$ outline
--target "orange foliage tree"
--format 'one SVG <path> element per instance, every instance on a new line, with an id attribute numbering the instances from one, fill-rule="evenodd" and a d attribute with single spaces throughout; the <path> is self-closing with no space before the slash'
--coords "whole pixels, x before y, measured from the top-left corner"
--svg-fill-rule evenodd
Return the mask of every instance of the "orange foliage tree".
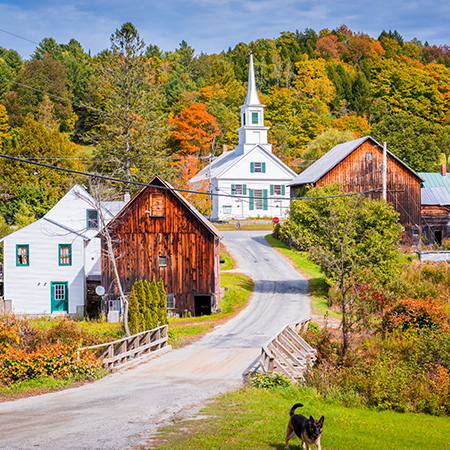
<path id="1" fill-rule="evenodd" d="M 370 134 L 371 127 L 367 120 L 366 116 L 346 115 L 347 116 L 342 116 L 333 120 L 333 128 L 337 129 L 341 131 L 351 131 L 355 134 L 356 138 L 362 137 Z"/>
<path id="2" fill-rule="evenodd" d="M 177 187 L 181 189 L 192 190 L 208 193 L 210 186 L 208 180 L 197 182 L 195 185 L 191 184 L 190 179 L 196 175 L 201 170 L 200 159 L 194 154 L 180 156 L 177 164 L 179 169 L 178 174 L 179 174 Z M 211 207 L 211 198 L 207 195 L 197 194 L 190 192 L 181 192 L 181 194 L 203 214 L 209 215 Z"/>
<path id="3" fill-rule="evenodd" d="M 208 154 L 213 145 L 214 139 L 219 133 L 219 128 L 217 124 L 216 118 L 207 111 L 207 106 L 203 103 L 196 103 L 184 108 L 179 115 L 168 121 L 176 127 L 173 133 L 173 137 L 176 142 L 181 154 L 192 154 L 198 157 L 202 157 Z"/>

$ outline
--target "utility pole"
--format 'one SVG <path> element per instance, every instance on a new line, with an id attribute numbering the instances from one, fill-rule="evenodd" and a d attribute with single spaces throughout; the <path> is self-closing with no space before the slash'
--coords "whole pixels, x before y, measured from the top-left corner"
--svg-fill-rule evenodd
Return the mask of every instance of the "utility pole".
<path id="1" fill-rule="evenodd" d="M 383 149 L 383 153 L 382 174 L 382 196 L 385 201 L 387 201 L 387 146 L 386 142 L 384 142 Z"/>

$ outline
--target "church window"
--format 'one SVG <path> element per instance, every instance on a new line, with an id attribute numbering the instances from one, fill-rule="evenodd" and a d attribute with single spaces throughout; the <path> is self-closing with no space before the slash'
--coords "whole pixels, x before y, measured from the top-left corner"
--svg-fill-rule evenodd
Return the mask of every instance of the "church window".
<path id="1" fill-rule="evenodd" d="M 256 112 L 252 112 L 252 124 L 258 124 L 258 113 Z"/>
<path id="2" fill-rule="evenodd" d="M 242 116 L 242 121 L 244 127 L 246 124 L 246 116 L 244 112 Z"/>

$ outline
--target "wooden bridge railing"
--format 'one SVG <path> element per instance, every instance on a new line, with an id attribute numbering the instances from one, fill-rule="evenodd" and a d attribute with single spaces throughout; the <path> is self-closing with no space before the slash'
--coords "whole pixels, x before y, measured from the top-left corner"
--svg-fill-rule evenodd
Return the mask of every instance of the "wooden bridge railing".
<path id="1" fill-rule="evenodd" d="M 299 379 L 303 380 L 303 375 L 307 368 L 312 365 L 315 359 L 316 350 L 298 335 L 298 331 L 303 331 L 310 319 L 287 325 L 284 329 L 262 347 L 261 359 L 261 363 L 265 372 L 278 372 L 282 373 L 295 382 Z"/>
<path id="2" fill-rule="evenodd" d="M 89 350 L 95 350 L 97 354 L 97 358 L 103 360 L 102 365 L 108 371 L 112 371 L 113 368 L 126 363 L 136 358 L 168 346 L 168 325 L 164 325 L 155 329 L 146 331 L 114 341 L 103 344 L 80 348 L 78 352 Z"/>

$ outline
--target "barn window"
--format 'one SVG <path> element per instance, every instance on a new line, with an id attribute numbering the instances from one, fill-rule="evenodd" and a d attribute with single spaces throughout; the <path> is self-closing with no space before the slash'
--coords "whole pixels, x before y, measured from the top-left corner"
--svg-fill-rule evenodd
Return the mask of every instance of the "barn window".
<path id="1" fill-rule="evenodd" d="M 167 309 L 175 309 L 175 294 L 173 293 L 169 293 L 167 294 L 166 295 L 166 303 Z"/>
<path id="2" fill-rule="evenodd" d="M 98 213 L 97 210 L 93 209 L 89 209 L 88 211 L 87 209 L 87 229 L 98 229 L 99 227 Z"/>
<path id="3" fill-rule="evenodd" d="M 167 265 L 167 256 L 159 256 L 159 267 L 166 267 Z"/>
<path id="4" fill-rule="evenodd" d="M 72 265 L 72 263 L 71 244 L 59 244 L 59 265 L 62 266 L 68 266 Z"/>
<path id="5" fill-rule="evenodd" d="M 372 161 L 372 153 L 366 153 L 366 161 Z"/>
<path id="6" fill-rule="evenodd" d="M 19 266 L 29 266 L 29 245 L 17 245 L 16 248 L 16 265 Z"/>
<path id="7" fill-rule="evenodd" d="M 147 212 L 153 217 L 164 217 L 164 194 L 162 193 L 154 193 L 150 195 L 149 199 L 149 203 Z"/>

